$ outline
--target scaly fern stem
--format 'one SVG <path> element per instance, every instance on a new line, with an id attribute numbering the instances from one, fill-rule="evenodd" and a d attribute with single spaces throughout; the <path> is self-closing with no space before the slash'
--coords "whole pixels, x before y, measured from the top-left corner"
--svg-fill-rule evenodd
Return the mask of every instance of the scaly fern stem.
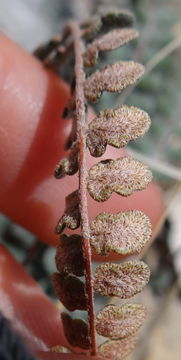
<path id="1" fill-rule="evenodd" d="M 82 54 L 83 50 L 83 44 L 81 38 L 81 31 L 78 24 L 73 21 L 69 23 L 69 27 L 71 31 L 73 37 L 75 54 L 75 78 L 76 82 L 75 91 L 75 103 L 76 109 L 75 114 L 77 125 L 77 140 L 79 143 L 79 184 L 80 202 L 81 224 L 81 228 L 83 240 L 83 247 L 85 262 L 85 267 L 86 275 L 85 273 L 86 283 L 86 290 L 88 301 L 88 307 L 89 327 L 91 343 L 91 354 L 94 355 L 96 354 L 96 344 L 95 323 L 94 306 L 93 283 L 92 277 L 91 254 L 91 249 L 89 239 L 90 238 L 89 233 L 88 208 L 87 203 L 87 191 L 86 180 L 87 176 L 86 155 L 86 144 L 85 140 L 86 138 L 85 134 L 87 125 L 86 122 L 86 114 L 84 92 L 84 88 L 85 74 L 84 70 Z"/>

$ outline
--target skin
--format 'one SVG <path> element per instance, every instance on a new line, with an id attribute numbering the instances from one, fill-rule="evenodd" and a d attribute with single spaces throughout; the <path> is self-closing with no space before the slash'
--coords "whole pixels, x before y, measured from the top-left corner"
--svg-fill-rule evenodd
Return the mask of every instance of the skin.
<path id="1" fill-rule="evenodd" d="M 46 69 L 36 60 L 3 35 L 0 35 L 0 90 L 1 94 L 0 113 L 0 210 L 14 221 L 20 224 L 37 235 L 41 240 L 56 246 L 58 238 L 52 231 L 64 210 L 65 196 L 77 188 L 78 180 L 77 175 L 57 181 L 52 175 L 56 164 L 62 156 L 65 156 L 64 145 L 65 140 L 70 130 L 70 121 L 61 119 L 61 115 L 69 97 L 69 90 L 67 85 L 55 75 Z M 1 246 L 0 251 L 0 310 L 11 320 L 13 325 L 25 336 L 30 347 L 37 353 L 58 344 L 66 344 L 59 317 L 59 312 L 42 291 L 36 283 L 12 257 L 5 248 Z M 151 183 L 146 190 L 137 193 L 125 199 L 114 194 L 106 203 L 97 203 L 88 196 L 90 220 L 102 211 L 116 212 L 130 209 L 140 209 L 150 217 L 154 229 L 163 211 L 163 202 L 160 190 L 155 184 Z M 72 355 L 59 355 L 42 352 L 40 356 L 43 359 L 71 359 Z M 104 158 L 115 158 L 124 155 L 125 151 L 108 148 Z M 100 160 L 88 158 L 89 165 Z M 84 359 L 84 356 L 74 355 L 73 359 Z M 92 118 L 93 114 L 91 110 L 88 117 Z M 35 342 L 35 336 L 42 341 Z M 106 261 L 114 258 L 106 256 Z"/>

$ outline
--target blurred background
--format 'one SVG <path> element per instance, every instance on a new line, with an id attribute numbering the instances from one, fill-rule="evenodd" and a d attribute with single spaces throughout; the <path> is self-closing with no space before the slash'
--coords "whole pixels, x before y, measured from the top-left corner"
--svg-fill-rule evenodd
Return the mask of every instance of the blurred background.
<path id="1" fill-rule="evenodd" d="M 155 179 L 162 188 L 165 200 L 165 211 L 158 227 L 155 241 L 145 255 L 145 260 L 151 268 L 152 274 L 150 283 L 139 298 L 144 297 L 144 302 L 149 310 L 149 315 L 140 338 L 140 343 L 131 360 L 162 360 L 179 359 L 181 352 L 181 343 L 180 339 L 181 327 L 181 223 L 180 219 L 181 209 L 181 86 L 181 0 L 122 0 L 117 1 L 71 0 L 0 0 L 0 30 L 6 34 L 30 52 L 34 51 L 39 45 L 60 32 L 68 18 L 73 17 L 79 20 L 88 18 L 91 12 L 95 10 L 98 5 L 117 5 L 132 10 L 137 18 L 135 26 L 140 32 L 139 40 L 113 52 L 101 55 L 102 64 L 119 60 L 134 59 L 144 64 L 146 68 L 146 73 L 144 77 L 135 88 L 133 92 L 129 90 L 118 96 L 105 94 L 97 109 L 116 106 L 122 102 L 138 106 L 148 112 L 152 120 L 152 127 L 146 136 L 129 147 L 131 154 L 148 164 L 153 171 Z M 54 299 L 50 278 L 50 274 L 55 270 L 54 261 L 55 249 L 43 244 L 32 234 L 18 226 L 2 215 L 0 215 L 0 239 L 26 268 L 34 278 L 40 282 L 47 294 Z"/>

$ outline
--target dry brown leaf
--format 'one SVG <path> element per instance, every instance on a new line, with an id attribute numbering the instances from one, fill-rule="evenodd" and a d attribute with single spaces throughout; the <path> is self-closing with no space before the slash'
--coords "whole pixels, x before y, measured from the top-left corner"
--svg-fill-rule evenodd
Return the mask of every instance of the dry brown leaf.
<path id="1" fill-rule="evenodd" d="M 102 22 L 100 16 L 99 17 L 97 13 L 96 15 L 91 16 L 91 18 L 82 22 L 80 25 L 82 30 L 83 30 L 83 35 L 84 39 L 90 41 L 97 37 L 99 33 L 102 33 L 102 27 L 103 29 Z"/>
<path id="2" fill-rule="evenodd" d="M 151 236 L 152 230 L 151 222 L 147 216 L 142 212 L 138 210 L 132 210 L 128 211 L 122 212 L 116 214 L 104 213 L 99 214 L 91 223 L 90 228 L 90 241 L 91 245 L 97 253 L 102 255 L 106 255 L 112 251 L 120 254 L 127 255 L 135 254 L 140 252 L 149 240 Z"/>
<path id="3" fill-rule="evenodd" d="M 64 215 L 59 220 L 55 230 L 57 234 L 60 234 L 65 228 L 65 227 L 69 228 L 73 230 L 78 228 L 80 225 L 80 220 L 79 201 L 79 191 L 77 190 L 73 192 L 66 197 L 66 207 Z"/>
<path id="4" fill-rule="evenodd" d="M 126 146 L 129 141 L 139 138 L 144 135 L 149 128 L 151 121 L 149 115 L 144 111 L 140 109 L 133 106 L 123 105 L 116 109 L 106 109 L 100 112 L 100 113 L 89 125 L 86 142 L 92 156 L 102 156 L 106 149 L 107 144 L 120 148 Z"/>
<path id="5" fill-rule="evenodd" d="M 127 299 L 133 296 L 142 291 L 142 290 L 149 281 L 150 273 L 149 267 L 145 263 L 141 261 L 136 260 L 132 260 L 124 263 L 118 264 L 104 263 L 97 267 L 95 273 L 94 284 L 94 288 L 97 293 L 104 296 L 115 296 L 119 297 L 123 299 Z"/>
<path id="6" fill-rule="evenodd" d="M 116 92 L 120 92 L 128 86 L 134 84 L 144 73 L 144 67 L 140 64 L 133 61 L 121 61 L 112 65 L 108 65 L 102 69 L 95 72 L 86 79 L 84 86 L 84 93 L 88 100 L 93 102 L 97 101 L 100 97 L 103 91 Z"/>
<path id="7" fill-rule="evenodd" d="M 61 159 L 59 163 L 57 164 L 54 173 L 54 175 L 58 180 L 66 175 L 74 175 L 78 170 L 78 155 L 79 151 L 78 144 L 76 141 L 76 144 L 75 142 L 70 150 L 69 156 L 70 157 Z"/>
<path id="8" fill-rule="evenodd" d="M 125 28 L 121 29 L 115 29 L 100 37 L 96 39 L 90 44 L 88 46 L 86 51 L 83 56 L 84 58 L 84 65 L 88 67 L 94 66 L 96 64 L 98 56 L 99 56 L 99 52 L 104 51 L 108 51 L 116 49 L 130 41 L 138 37 L 138 33 L 139 32 L 134 29 L 128 28 Z"/>
<path id="9" fill-rule="evenodd" d="M 84 260 L 82 246 L 82 238 L 80 235 L 74 234 L 69 236 L 65 235 L 62 235 L 60 239 L 59 245 L 58 245 L 55 258 L 57 269 L 61 274 L 73 274 L 77 276 L 83 276 L 84 274 L 85 265 Z"/>
<path id="10" fill-rule="evenodd" d="M 104 27 L 104 29 L 111 29 L 114 27 L 127 27 L 132 25 L 134 21 L 134 16 L 132 12 L 126 9 L 122 8 L 117 8 L 114 6 L 105 6 L 99 7 L 98 12 L 100 14 L 102 23 Z"/>
<path id="11" fill-rule="evenodd" d="M 56 295 L 63 304 L 69 311 L 80 310 L 87 310 L 87 300 L 84 283 L 76 277 L 75 276 L 67 275 L 69 276 L 64 276 L 58 273 L 54 273 L 52 276 L 53 286 L 55 290 Z"/>
<path id="12" fill-rule="evenodd" d="M 89 349 L 90 347 L 90 341 L 89 332 L 87 324 L 83 320 L 79 319 L 73 319 L 66 313 L 62 313 L 61 315 L 64 331 L 64 333 L 70 345 L 74 347 L 79 347 L 83 349 Z"/>
<path id="13" fill-rule="evenodd" d="M 72 351 L 66 347 L 65 347 L 61 345 L 56 345 L 52 347 L 51 346 L 50 351 L 57 353 L 72 353 Z"/>
<path id="14" fill-rule="evenodd" d="M 134 16 L 131 12 L 124 9 L 119 9 L 111 7 L 112 8 L 103 6 L 103 8 L 99 7 L 99 9 L 98 13 L 89 20 L 85 21 L 81 24 L 81 28 L 84 29 L 84 38 L 90 40 L 94 39 L 97 35 L 106 33 L 107 32 L 115 28 L 121 28 L 128 27 L 132 26 L 132 25 L 134 21 Z"/>
<path id="15" fill-rule="evenodd" d="M 125 304 L 120 307 L 111 304 L 106 306 L 98 312 L 96 322 L 96 329 L 98 334 L 110 338 L 124 338 L 134 334 L 143 324 L 146 317 L 146 309 L 143 305 L 137 304 Z"/>
<path id="16" fill-rule="evenodd" d="M 89 193 L 95 200 L 100 201 L 106 201 L 111 195 L 113 191 L 123 196 L 131 195 L 135 191 L 144 189 L 149 183 L 152 179 L 152 175 L 150 170 L 141 162 L 130 157 L 123 157 L 115 160 L 106 160 L 102 161 L 97 164 L 92 166 L 89 171 L 87 181 L 87 188 Z"/>
<path id="17" fill-rule="evenodd" d="M 107 341 L 100 346 L 98 350 L 98 355 L 100 359 L 111 360 L 123 360 L 127 358 L 127 357 L 135 348 L 138 340 L 136 336 L 130 336 L 130 337 L 123 339 L 119 340 L 115 340 L 111 341 L 112 340 Z"/>

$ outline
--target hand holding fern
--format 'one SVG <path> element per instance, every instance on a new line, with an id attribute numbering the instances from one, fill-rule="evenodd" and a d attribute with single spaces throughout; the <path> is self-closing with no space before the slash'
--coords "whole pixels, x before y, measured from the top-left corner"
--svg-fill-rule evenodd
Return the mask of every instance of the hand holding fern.
<path id="1" fill-rule="evenodd" d="M 1 173 L 0 178 L 0 203 L 1 211 L 39 236 L 43 240 L 55 245 L 56 239 L 51 233 L 57 221 L 57 214 L 63 213 L 65 196 L 77 188 L 77 178 L 72 176 L 69 181 L 62 179 L 62 187 L 52 176 L 52 171 L 60 155 L 60 145 L 63 156 L 64 154 L 63 145 L 69 129 L 68 121 L 61 121 L 60 115 L 67 102 L 69 91 L 66 85 L 54 75 L 44 69 L 40 63 L 31 57 L 14 44 L 1 35 L 0 41 L 1 53 L 1 90 L 0 117 L 1 121 L 0 148 Z M 160 191 L 155 185 L 151 184 L 147 189 L 140 193 L 136 193 L 129 198 L 124 199 L 120 202 L 119 198 L 113 195 L 109 201 L 110 210 L 116 212 L 136 208 L 147 214 L 152 221 L 153 227 L 157 223 L 163 207 Z M 47 330 L 42 328 L 41 321 L 42 311 L 38 324 L 34 325 L 35 316 L 33 308 L 27 306 L 22 318 L 22 303 L 26 298 L 25 293 L 10 292 L 10 288 L 4 281 L 1 290 L 5 292 L 10 298 L 12 306 L 21 319 L 23 324 L 35 335 L 35 331 L 42 329 L 43 339 L 47 346 L 53 346 L 53 338 Z M 24 283 L 23 276 L 18 269 L 13 273 L 13 262 L 4 265 L 4 277 L 6 272 L 6 266 L 10 267 L 8 282 Z M 48 315 L 45 309 L 45 318 L 52 318 L 51 326 L 57 329 L 57 321 L 55 317 L 59 318 L 58 311 L 50 304 Z M 104 204 L 96 204 L 90 198 L 90 213 L 91 219 L 104 210 Z M 45 308 L 46 299 L 43 295 L 36 310 Z M 113 150 L 108 149 L 105 157 L 114 158 Z M 0 305 L 1 310 L 4 311 L 2 299 Z M 10 259 L 7 253 L 4 258 Z M 25 281 L 32 286 L 31 281 Z M 2 249 L 2 254 L 6 253 Z M 32 336 L 32 342 L 35 344 Z"/>

